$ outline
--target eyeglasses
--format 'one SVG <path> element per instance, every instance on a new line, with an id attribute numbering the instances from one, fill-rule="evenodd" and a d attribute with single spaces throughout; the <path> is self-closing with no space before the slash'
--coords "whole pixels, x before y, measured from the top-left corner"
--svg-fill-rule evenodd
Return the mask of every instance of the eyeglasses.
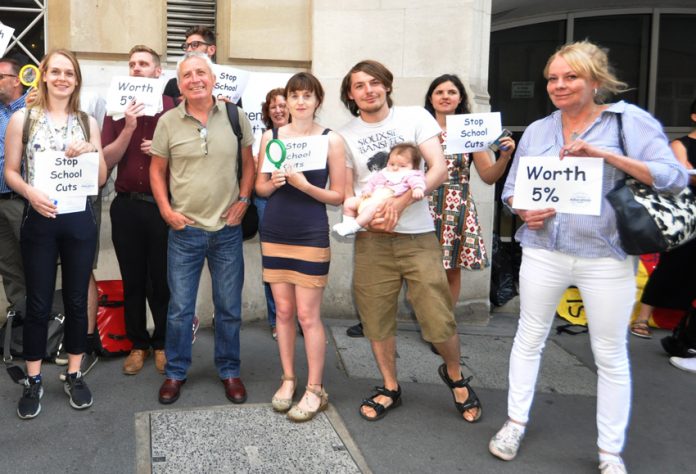
<path id="1" fill-rule="evenodd" d="M 6 77 L 18 77 L 17 75 L 11 74 L 4 74 L 0 73 L 0 80 L 2 80 Z"/>
<path id="2" fill-rule="evenodd" d="M 200 41 L 193 41 L 189 43 L 184 42 L 181 45 L 182 50 L 186 51 L 190 48 L 196 50 L 194 49 L 198 49 L 201 45 L 210 46 L 211 44 L 206 42 Z"/>
<path id="3" fill-rule="evenodd" d="M 199 138 L 202 140 L 201 145 L 201 149 L 206 157 L 208 154 L 208 150 L 207 137 L 208 133 L 207 128 L 200 128 L 199 131 Z"/>

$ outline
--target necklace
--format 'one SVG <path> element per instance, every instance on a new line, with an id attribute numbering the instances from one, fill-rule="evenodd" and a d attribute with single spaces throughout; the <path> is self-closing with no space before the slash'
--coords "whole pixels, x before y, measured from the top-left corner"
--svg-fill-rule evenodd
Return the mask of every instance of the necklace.
<path id="1" fill-rule="evenodd" d="M 596 106 L 589 115 L 587 119 L 585 120 L 577 127 L 570 134 L 570 142 L 577 140 L 579 137 L 585 130 L 595 117 Z M 569 124 L 567 128 L 570 128 Z"/>

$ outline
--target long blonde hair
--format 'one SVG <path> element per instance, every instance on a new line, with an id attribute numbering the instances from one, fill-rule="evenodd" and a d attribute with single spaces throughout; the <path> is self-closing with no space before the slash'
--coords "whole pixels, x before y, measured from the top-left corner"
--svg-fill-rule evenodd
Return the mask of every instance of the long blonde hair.
<path id="1" fill-rule="evenodd" d="M 80 110 L 80 94 L 82 82 L 82 78 L 79 63 L 74 53 L 66 49 L 54 49 L 45 55 L 39 66 L 41 77 L 38 84 L 38 96 L 36 101 L 31 107 L 43 109 L 48 106 L 48 97 L 47 84 L 43 79 L 47 72 L 48 63 L 53 56 L 57 55 L 61 55 L 67 58 L 71 63 L 75 71 L 76 86 L 70 98 L 68 106 L 69 112 L 75 114 Z"/>
<path id="2" fill-rule="evenodd" d="M 610 95 L 628 91 L 628 84 L 619 80 L 615 75 L 612 67 L 609 63 L 607 51 L 588 41 L 584 40 L 563 45 L 549 58 L 544 69 L 544 77 L 548 79 L 550 64 L 558 57 L 562 57 L 568 64 L 572 70 L 582 77 L 597 82 L 599 86 L 594 99 L 596 103 L 603 103 Z"/>

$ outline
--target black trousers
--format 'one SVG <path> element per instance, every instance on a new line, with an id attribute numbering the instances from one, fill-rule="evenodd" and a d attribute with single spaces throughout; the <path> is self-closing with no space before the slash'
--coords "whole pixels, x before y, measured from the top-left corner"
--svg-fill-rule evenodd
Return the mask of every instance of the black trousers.
<path id="1" fill-rule="evenodd" d="M 110 210 L 112 229 L 112 239 L 123 282 L 125 321 L 127 336 L 133 342 L 133 349 L 164 349 L 169 291 L 167 280 L 167 249 L 168 227 L 160 215 L 157 205 L 148 201 L 131 199 L 120 195 L 113 200 Z M 147 331 L 146 322 L 146 300 L 149 305 L 153 317 L 155 328 L 151 337 Z"/>
<path id="2" fill-rule="evenodd" d="M 58 215 L 54 218 L 45 218 L 27 204 L 20 232 L 20 244 L 25 274 L 27 293 L 27 309 L 23 328 L 24 358 L 28 361 L 41 360 L 46 354 L 48 320 L 51 312 L 56 280 L 57 260 L 60 255 L 64 306 L 65 312 L 64 346 L 68 354 L 81 354 L 87 350 L 87 289 L 96 247 L 97 231 L 95 216 L 91 203 L 87 200 L 86 209 L 80 212 Z"/>

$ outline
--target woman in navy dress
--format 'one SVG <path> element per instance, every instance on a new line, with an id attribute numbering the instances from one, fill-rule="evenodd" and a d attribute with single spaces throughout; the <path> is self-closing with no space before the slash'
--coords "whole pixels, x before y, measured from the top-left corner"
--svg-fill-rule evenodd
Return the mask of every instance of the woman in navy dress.
<path id="1" fill-rule="evenodd" d="M 345 180 L 344 145 L 340 137 L 314 121 L 316 112 L 323 100 L 324 94 L 320 82 L 309 73 L 298 73 L 290 79 L 285 89 L 285 95 L 291 118 L 290 124 L 264 132 L 260 150 L 265 150 L 269 140 L 276 138 L 282 141 L 326 134 L 328 141 L 327 165 L 324 169 L 301 172 L 290 169 L 286 164 L 271 173 L 258 172 L 255 192 L 262 197 L 269 197 L 261 229 L 264 281 L 270 283 L 276 304 L 276 325 L 282 370 L 281 385 L 271 400 L 275 411 L 286 413 L 292 421 L 308 421 L 328 406 L 328 396 L 323 388 L 322 379 L 325 354 L 325 333 L 320 317 L 320 307 L 324 288 L 327 284 L 330 256 L 328 217 L 325 204 L 339 205 L 343 202 Z M 308 367 L 308 379 L 305 393 L 300 402 L 291 407 L 297 383 L 294 368 L 296 330 L 294 320 L 295 313 L 303 330 Z"/>

